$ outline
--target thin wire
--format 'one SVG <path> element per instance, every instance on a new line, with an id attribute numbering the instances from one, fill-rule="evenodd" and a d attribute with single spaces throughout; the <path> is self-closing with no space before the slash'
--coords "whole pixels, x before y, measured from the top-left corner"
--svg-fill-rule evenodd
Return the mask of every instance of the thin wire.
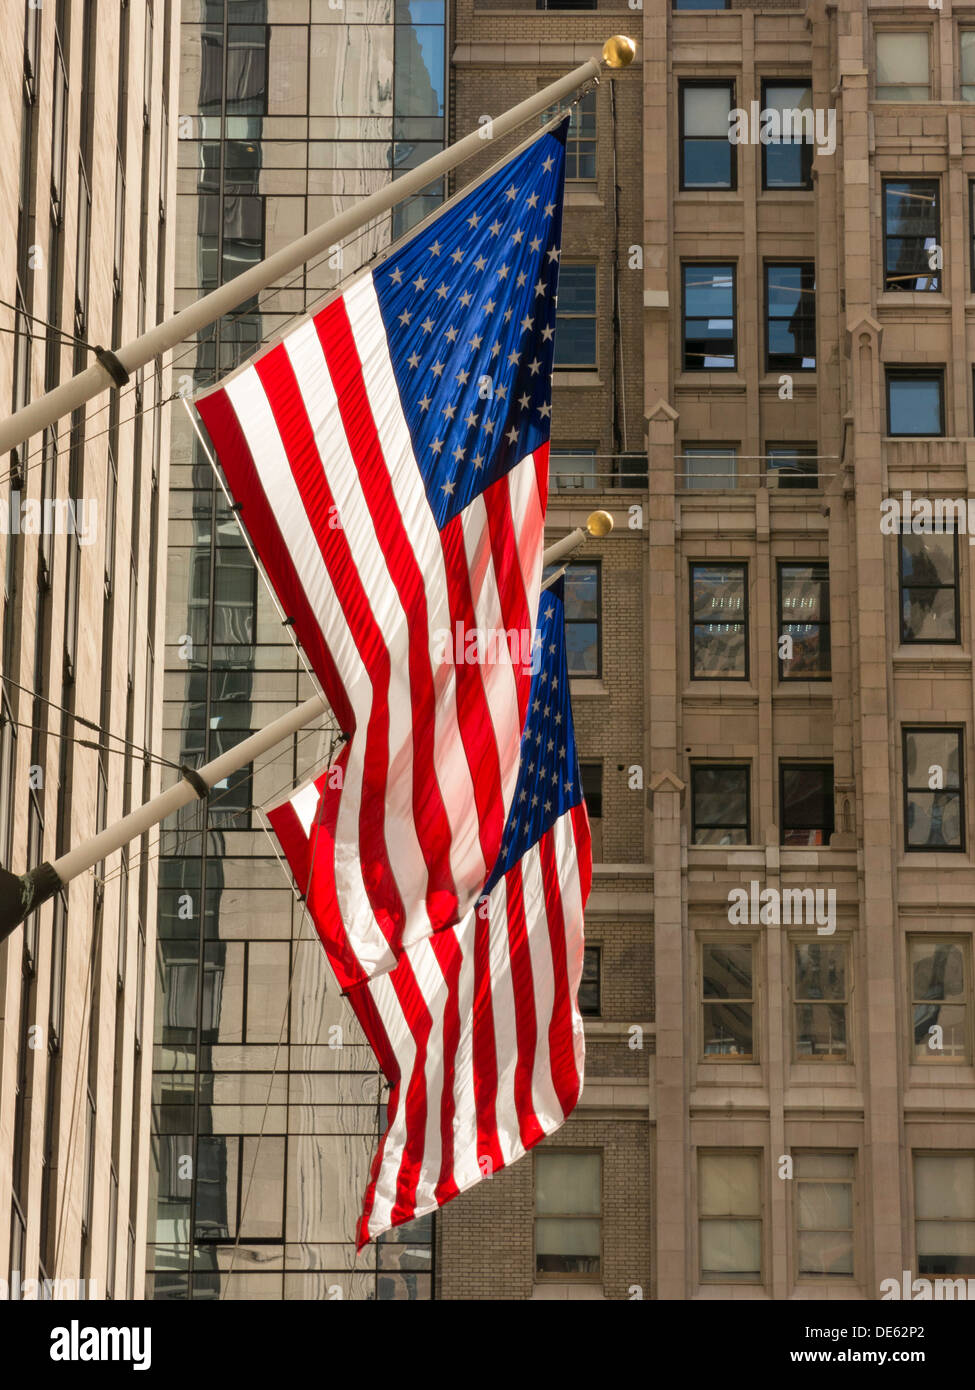
<path id="1" fill-rule="evenodd" d="M 85 340 L 62 328 L 36 315 L 29 313 L 15 304 L 0 298 L 0 306 L 11 310 L 15 313 L 30 320 L 41 324 L 46 328 L 70 340 L 83 347 L 90 352 L 94 352 L 94 347 Z M 0 330 L 3 331 L 19 333 L 19 328 Z"/>

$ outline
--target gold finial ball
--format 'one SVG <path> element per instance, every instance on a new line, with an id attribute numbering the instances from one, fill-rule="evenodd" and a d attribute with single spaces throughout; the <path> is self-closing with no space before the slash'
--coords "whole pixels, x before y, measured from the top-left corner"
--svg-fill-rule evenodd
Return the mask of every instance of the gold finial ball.
<path id="1" fill-rule="evenodd" d="M 632 39 L 624 35 L 615 35 L 606 41 L 602 50 L 602 57 L 607 66 L 611 68 L 621 68 L 630 64 L 635 56 L 636 44 Z"/>
<path id="2" fill-rule="evenodd" d="M 614 524 L 612 516 L 606 510 L 597 510 L 590 514 L 587 519 L 586 528 L 590 536 L 594 538 L 602 538 L 608 535 L 613 529 Z"/>

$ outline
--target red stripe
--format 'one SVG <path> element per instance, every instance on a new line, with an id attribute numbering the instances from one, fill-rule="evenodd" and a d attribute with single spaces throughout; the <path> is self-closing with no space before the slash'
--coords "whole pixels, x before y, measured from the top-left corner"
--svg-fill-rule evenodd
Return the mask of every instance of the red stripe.
<path id="1" fill-rule="evenodd" d="M 589 897 L 592 879 L 591 830 L 585 802 L 581 802 L 573 807 L 571 811 L 580 886 L 581 906 L 585 907 Z"/>
<path id="2" fill-rule="evenodd" d="M 414 1041 L 416 1049 L 412 1072 L 408 1084 L 405 1103 L 406 1136 L 398 1173 L 396 1197 L 391 1214 L 391 1224 L 396 1225 L 412 1219 L 415 1214 L 417 1186 L 423 1171 L 428 1102 L 425 1069 L 428 1048 L 433 1022 L 415 976 L 408 956 L 404 954 L 390 977 Z"/>
<path id="3" fill-rule="evenodd" d="M 362 878 L 377 923 L 393 949 L 398 950 L 404 919 L 403 903 L 388 859 L 385 840 L 385 802 L 389 757 L 389 717 L 390 659 L 383 635 L 373 615 L 343 530 L 329 525 L 335 503 L 321 461 L 298 383 L 284 345 L 279 344 L 255 364 L 283 442 L 294 480 L 348 626 L 372 686 L 372 698 L 366 729 L 359 733 L 364 738 L 362 787 L 359 814 L 359 838 Z"/>
<path id="4" fill-rule="evenodd" d="M 553 833 L 550 828 L 542 837 L 538 845 L 541 866 L 555 989 L 548 1035 L 552 1081 L 564 1115 L 568 1115 L 576 1104 L 580 1090 L 580 1080 L 576 1066 L 572 1022 L 572 1003 L 569 992 L 565 927 L 558 866 L 554 850 Z"/>
<path id="5" fill-rule="evenodd" d="M 461 1033 L 461 1023 L 459 1009 L 459 982 L 463 957 L 455 931 L 445 931 L 431 938 L 431 947 L 438 960 L 445 982 L 442 1041 L 443 1045 L 443 1079 L 440 1103 L 441 1133 L 441 1165 L 435 1195 L 438 1205 L 442 1205 L 457 1195 L 459 1190 L 454 1175 L 454 1133 L 456 1062 Z"/>
<path id="6" fill-rule="evenodd" d="M 463 661 L 463 653 L 455 664 L 457 713 L 458 723 L 473 783 L 481 849 L 485 865 L 492 867 L 500 851 L 506 808 L 502 804 L 500 759 L 490 707 L 479 666 Z M 446 568 L 451 634 L 453 638 L 458 621 L 466 634 L 477 629 L 462 527 L 462 518 L 459 514 L 446 523 L 440 534 Z"/>
<path id="7" fill-rule="evenodd" d="M 534 983 L 525 914 L 520 862 L 506 873 L 507 920 L 511 986 L 513 990 L 517 1051 L 514 1081 L 514 1094 L 522 1143 L 527 1149 L 545 1135 L 533 1106 L 532 1081 L 537 1045 L 537 1028 Z"/>
<path id="8" fill-rule="evenodd" d="M 295 633 L 320 679 L 330 705 L 345 732 L 350 735 L 355 731 L 355 719 L 346 691 L 291 559 L 290 552 L 282 536 L 273 510 L 262 488 L 247 440 L 225 390 L 219 390 L 199 401 L 197 408 L 206 426 L 233 496 L 241 500 L 239 513 L 286 615 L 293 618 Z"/>
<path id="9" fill-rule="evenodd" d="M 427 871 L 426 904 L 434 931 L 457 921 L 457 896 L 450 865 L 451 830 L 436 775 L 435 720 L 436 699 L 431 661 L 431 633 L 423 575 L 399 509 L 377 431 L 344 298 L 331 302 L 314 320 L 361 487 L 388 570 L 404 611 L 409 641 L 409 681 L 412 710 L 413 760 L 413 819 Z"/>
<path id="10" fill-rule="evenodd" d="M 504 1162 L 497 1132 L 496 1102 L 497 1092 L 497 1061 L 492 1003 L 489 952 L 490 920 L 475 914 L 474 958 L 473 1038 L 472 1043 L 475 1102 L 477 1125 L 477 1151 L 479 1166 L 485 1158 L 489 1164 L 488 1175 L 501 1169 Z"/>
<path id="11" fill-rule="evenodd" d="M 510 475 L 506 475 L 486 490 L 483 496 L 486 512 L 503 625 L 506 630 L 514 629 L 519 635 L 518 650 L 512 655 L 519 715 L 519 733 L 523 727 L 527 709 L 531 677 L 530 665 L 523 665 L 521 658 L 521 633 L 527 631 L 531 642 L 532 622 L 519 559 L 516 529 L 511 510 Z"/>
<path id="12" fill-rule="evenodd" d="M 543 520 L 546 513 L 547 505 L 550 450 L 550 442 L 546 440 L 544 444 L 538 446 L 533 453 L 539 498 Z"/>

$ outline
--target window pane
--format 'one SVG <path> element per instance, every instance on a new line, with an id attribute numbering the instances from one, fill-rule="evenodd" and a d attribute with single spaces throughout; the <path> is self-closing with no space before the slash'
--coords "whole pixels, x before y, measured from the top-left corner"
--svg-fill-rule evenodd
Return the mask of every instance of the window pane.
<path id="1" fill-rule="evenodd" d="M 682 105 L 682 131 L 681 174 L 683 188 L 729 188 L 733 186 L 735 147 L 729 139 L 729 112 L 733 105 L 731 84 L 686 84 L 681 87 Z"/>
<path id="2" fill-rule="evenodd" d="M 763 186 L 768 189 L 785 188 L 810 188 L 814 130 L 811 86 L 807 83 L 765 83 L 763 89 L 763 108 L 780 112 L 779 137 L 763 147 Z"/>
<path id="3" fill-rule="evenodd" d="M 804 1179 L 811 1178 L 853 1178 L 854 1164 L 853 1156 L 849 1154 L 803 1153 L 796 1156 L 795 1163 L 796 1176 Z"/>
<path id="4" fill-rule="evenodd" d="M 826 845 L 833 830 L 833 770 L 831 765 L 782 765 L 782 838 L 785 845 Z"/>
<path id="5" fill-rule="evenodd" d="M 846 949 L 841 945 L 816 942 L 805 942 L 795 944 L 795 964 L 796 998 L 803 1000 L 837 1000 L 846 998 Z"/>
<path id="6" fill-rule="evenodd" d="M 685 486 L 694 489 L 719 489 L 734 488 L 736 484 L 736 450 L 732 448 L 712 448 L 710 449 L 687 449 L 684 454 L 685 470 Z"/>
<path id="7" fill-rule="evenodd" d="M 885 288 L 889 291 L 931 291 L 940 289 L 940 275 L 929 264 L 930 253 L 939 241 L 938 183 L 930 180 L 884 181 L 885 246 Z"/>
<path id="8" fill-rule="evenodd" d="M 702 949 L 702 990 L 705 998 L 733 998 L 750 999 L 752 995 L 752 948 L 750 944 L 722 944 L 706 944 Z"/>
<path id="9" fill-rule="evenodd" d="M 975 1221 L 975 1156 L 963 1155 L 916 1155 L 915 1160 L 915 1215 L 920 1220 Z"/>
<path id="10" fill-rule="evenodd" d="M 964 1001 L 965 996 L 965 979 L 964 956 L 959 943 L 914 938 L 910 945 L 913 999 L 919 999 Z"/>
<path id="11" fill-rule="evenodd" d="M 719 1216 L 758 1217 L 761 1209 L 759 1163 L 755 1154 L 699 1154 L 698 1174 L 700 1214 L 705 1217 Z"/>
<path id="12" fill-rule="evenodd" d="M 943 775 L 943 786 L 948 789 L 956 789 L 959 785 L 959 736 L 956 730 L 933 730 L 913 730 L 906 735 L 906 766 L 907 784 L 910 789 L 927 788 L 934 768 L 941 768 Z"/>
<path id="13" fill-rule="evenodd" d="M 854 1273 L 852 1232 L 843 1231 L 798 1231 L 798 1248 L 799 1274 L 805 1276 L 850 1276 Z"/>
<path id="14" fill-rule="evenodd" d="M 542 1217 L 536 1221 L 536 1269 L 542 1273 L 586 1274 L 600 1272 L 600 1222 L 593 1220 L 564 1220 Z"/>
<path id="15" fill-rule="evenodd" d="M 777 448 L 767 447 L 767 469 L 770 474 L 775 474 L 778 487 L 783 488 L 787 487 L 807 489 L 816 487 L 818 483 L 818 462 L 815 456 L 815 450 L 804 450 L 797 448 Z"/>
<path id="16" fill-rule="evenodd" d="M 540 1214 L 554 1213 L 559 1215 L 598 1214 L 600 1210 L 601 1159 L 599 1154 L 553 1153 L 537 1153 L 535 1159 L 536 1211 Z"/>
<path id="17" fill-rule="evenodd" d="M 683 90 L 684 102 L 684 135 L 689 136 L 716 136 L 726 140 L 729 130 L 730 90 L 727 85 L 719 86 L 685 86 Z"/>
<path id="18" fill-rule="evenodd" d="M 692 793 L 695 843 L 725 844 L 746 842 L 748 815 L 748 781 L 747 768 L 696 767 L 692 771 Z"/>
<path id="19" fill-rule="evenodd" d="M 889 389 L 889 434 L 894 435 L 941 435 L 943 431 L 941 418 L 942 380 L 940 376 L 913 377 L 893 376 L 888 377 Z"/>
<path id="20" fill-rule="evenodd" d="M 735 365 L 734 324 L 734 267 L 692 264 L 683 266 L 684 312 L 684 368 L 691 370 L 714 370 L 733 369 Z"/>
<path id="21" fill-rule="evenodd" d="M 811 262 L 792 265 L 772 264 L 766 266 L 768 357 L 768 369 L 814 369 L 816 364 L 815 321 L 815 272 Z"/>
<path id="22" fill-rule="evenodd" d="M 929 81 L 928 34 L 922 31 L 877 33 L 876 39 L 878 87 L 882 85 L 907 84 L 925 88 Z"/>
<path id="23" fill-rule="evenodd" d="M 956 582 L 955 539 L 953 534 L 902 534 L 901 541 L 902 569 L 905 583 L 913 585 L 952 585 Z"/>
<path id="24" fill-rule="evenodd" d="M 956 539 L 952 534 L 915 535 L 905 533 L 901 538 L 901 639 L 905 642 L 956 642 L 958 638 Z"/>
<path id="25" fill-rule="evenodd" d="M 550 481 L 559 490 L 574 488 L 595 488 L 595 450 L 565 450 L 553 449 L 550 453 Z"/>
<path id="26" fill-rule="evenodd" d="M 580 1013 L 586 1016 L 598 1016 L 600 1009 L 600 951 L 598 947 L 586 947 L 584 951 L 583 970 L 578 993 L 578 1002 Z"/>
<path id="27" fill-rule="evenodd" d="M 759 1275 L 761 1266 L 761 1224 L 757 1221 L 708 1220 L 701 1223 L 701 1263 L 703 1279 L 725 1278 L 731 1280 L 744 1277 L 754 1279 Z"/>
<path id="28" fill-rule="evenodd" d="M 692 568 L 692 588 L 693 616 L 696 621 L 714 621 L 727 622 L 742 618 L 744 611 L 745 571 L 743 566 L 735 565 L 728 566 L 695 564 Z"/>
<path id="29" fill-rule="evenodd" d="M 796 1188 L 797 1208 L 797 1222 L 800 1230 L 842 1230 L 851 1228 L 853 1215 L 852 1184 L 846 1182 L 824 1181 L 799 1181 Z"/>

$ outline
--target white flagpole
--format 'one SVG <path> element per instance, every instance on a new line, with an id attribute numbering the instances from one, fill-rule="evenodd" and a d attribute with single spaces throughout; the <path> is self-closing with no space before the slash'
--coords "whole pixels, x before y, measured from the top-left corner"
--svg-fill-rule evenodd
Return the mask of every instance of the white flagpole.
<path id="1" fill-rule="evenodd" d="M 19 876 L 0 866 L 0 943 L 35 909 L 55 894 L 71 880 L 195 799 L 205 800 L 213 786 L 330 711 L 324 695 L 315 695 L 200 768 L 181 767 L 181 780 L 140 807 L 51 863 L 45 862 Z M 603 510 L 590 515 L 586 528 L 577 528 L 543 553 L 543 566 L 562 560 L 589 535 L 603 537 L 613 528 L 612 517 Z"/>
<path id="2" fill-rule="evenodd" d="M 110 386 L 124 386 L 131 374 L 329 248 L 485 148 L 484 128 L 480 128 L 296 241 L 227 282 L 131 342 L 110 352 L 97 347 L 98 360 L 83 372 L 35 400 L 0 423 L 0 456 L 38 433 Z M 493 120 L 489 139 L 500 138 L 597 77 L 603 63 L 612 68 L 624 67 L 632 60 L 636 46 L 625 36 L 614 36 L 604 44 L 602 52 Z"/>

